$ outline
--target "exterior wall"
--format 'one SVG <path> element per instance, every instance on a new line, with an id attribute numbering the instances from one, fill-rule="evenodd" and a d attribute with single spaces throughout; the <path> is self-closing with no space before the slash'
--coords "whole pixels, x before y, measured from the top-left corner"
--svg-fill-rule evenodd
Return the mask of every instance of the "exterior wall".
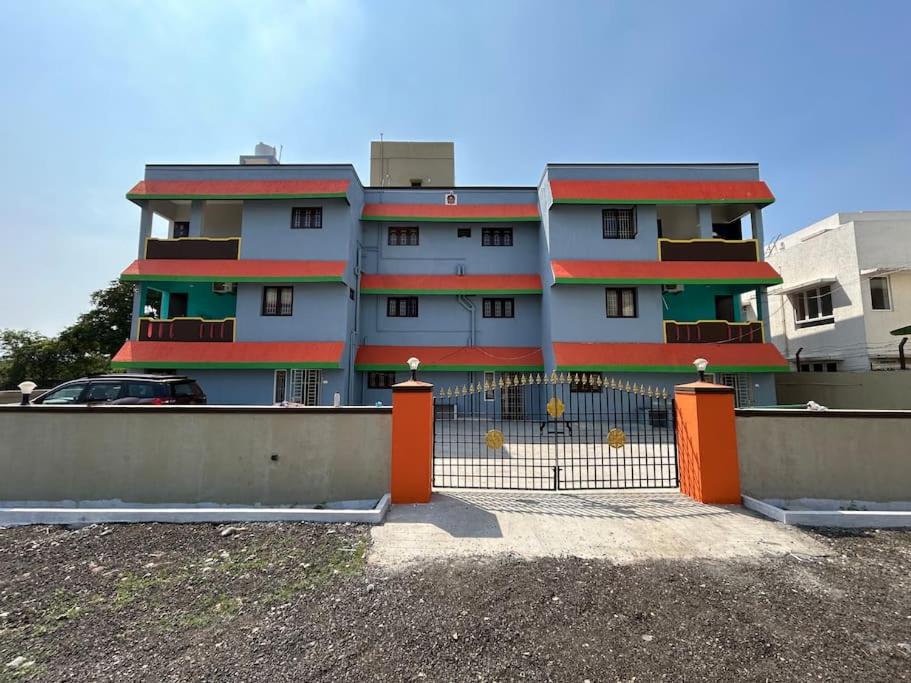
<path id="1" fill-rule="evenodd" d="M 741 310 L 737 303 L 739 294 L 743 291 L 743 287 L 727 285 L 686 285 L 683 292 L 676 294 L 662 294 L 663 304 L 663 320 L 688 321 L 712 320 L 717 318 L 715 306 L 715 297 L 722 295 L 734 295 L 734 318 L 736 322 L 743 319 Z"/>
<path id="2" fill-rule="evenodd" d="M 638 318 L 608 318 L 606 314 L 605 285 L 555 285 L 551 290 L 551 304 L 550 317 L 552 329 L 551 334 L 553 341 L 630 342 L 663 342 L 663 309 L 660 285 L 641 285 L 637 287 Z"/>
<path id="3" fill-rule="evenodd" d="M 783 405 L 804 404 L 811 400 L 829 408 L 861 410 L 911 410 L 911 371 L 880 372 L 869 371 L 865 372 L 809 373 L 790 373 L 777 375 L 775 379 L 779 403 Z"/>
<path id="4" fill-rule="evenodd" d="M 604 239 L 603 232 L 602 210 L 611 205 L 553 205 L 550 210 L 549 225 L 549 237 L 550 259 L 656 260 L 658 256 L 657 212 L 655 206 L 641 205 L 636 207 L 637 236 L 633 239 Z"/>
<path id="5" fill-rule="evenodd" d="M 201 232 L 202 236 L 219 238 L 224 237 L 234 237 L 241 236 L 242 230 L 243 202 L 238 201 L 222 202 L 205 201 L 203 211 L 203 224 Z"/>
<path id="6" fill-rule="evenodd" d="M 911 500 L 911 460 L 908 456 L 908 436 L 911 431 L 911 411 L 820 412 L 744 410 L 737 411 L 736 426 L 742 492 L 755 498 L 792 500 L 809 498 L 850 501 L 893 502 Z"/>
<path id="7" fill-rule="evenodd" d="M 454 171 L 454 142 L 423 142 L 371 141 L 370 184 L 376 187 L 408 187 L 413 179 L 421 179 L 424 187 L 451 187 L 455 184 Z"/>
<path id="8" fill-rule="evenodd" d="M 263 285 L 250 283 L 239 283 L 237 290 L 237 341 L 340 341 L 346 339 L 347 333 L 349 291 L 347 286 L 341 283 L 306 283 L 294 285 L 292 316 L 263 316 L 262 311 Z"/>
<path id="9" fill-rule="evenodd" d="M 802 347 L 801 360 L 821 359 L 838 360 L 842 370 L 864 370 L 870 368 L 865 351 L 866 340 L 863 303 L 853 225 L 835 225 L 823 222 L 780 240 L 774 251 L 766 259 L 782 276 L 784 287 L 833 276 L 837 278 L 837 283 L 832 283 L 832 296 L 834 323 L 812 327 L 796 328 L 794 308 L 789 296 L 777 293 L 774 287 L 769 293 L 771 339 L 786 358 L 794 362 L 796 351 Z"/>
<path id="10" fill-rule="evenodd" d="M 61 410 L 33 407 L 23 410 L 4 408 L 0 413 L 0 470 L 0 501 L 122 501 L 126 503 L 211 503 L 257 505 L 290 505 L 379 498 L 389 491 L 391 411 L 353 409 L 236 409 L 167 407 L 91 410 Z"/>

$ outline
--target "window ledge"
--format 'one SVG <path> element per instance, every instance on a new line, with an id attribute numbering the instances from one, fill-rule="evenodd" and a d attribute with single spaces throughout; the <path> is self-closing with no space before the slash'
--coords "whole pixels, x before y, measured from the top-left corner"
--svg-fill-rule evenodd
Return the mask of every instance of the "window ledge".
<path id="1" fill-rule="evenodd" d="M 800 321 L 795 323 L 796 329 L 800 329 L 830 325 L 834 325 L 835 321 L 834 316 Z"/>

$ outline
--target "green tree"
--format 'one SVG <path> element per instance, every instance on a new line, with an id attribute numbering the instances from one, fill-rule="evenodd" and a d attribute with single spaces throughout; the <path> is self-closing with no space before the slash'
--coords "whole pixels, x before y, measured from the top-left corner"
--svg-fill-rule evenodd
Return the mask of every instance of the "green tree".
<path id="1" fill-rule="evenodd" d="M 14 388 L 25 379 L 33 381 L 43 388 L 88 374 L 109 371 L 110 360 L 129 335 L 132 309 L 133 286 L 127 283 L 112 282 L 107 288 L 95 292 L 91 295 L 92 309 L 80 316 L 74 324 L 68 327 L 57 337 L 48 337 L 37 332 L 26 330 L 0 330 L 0 388 Z"/>

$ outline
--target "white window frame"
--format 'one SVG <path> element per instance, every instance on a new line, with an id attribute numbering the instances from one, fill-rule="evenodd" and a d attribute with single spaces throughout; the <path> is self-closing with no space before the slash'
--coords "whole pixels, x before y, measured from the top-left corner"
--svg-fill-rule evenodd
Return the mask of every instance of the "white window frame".
<path id="1" fill-rule="evenodd" d="M 809 327 L 827 324 L 834 323 L 834 294 L 832 285 L 821 285 L 818 287 L 809 288 L 790 294 L 791 303 L 793 312 L 795 328 L 799 329 Z M 817 299 L 817 317 L 798 318 L 798 313 L 799 309 L 797 303 L 798 299 L 802 300 L 805 313 L 809 316 L 809 301 L 812 297 Z M 822 315 L 822 298 L 821 289 L 828 288 L 829 292 L 828 295 L 832 311 L 831 313 Z"/>
<path id="2" fill-rule="evenodd" d="M 483 374 L 483 382 L 487 384 L 492 388 L 484 392 L 484 396 L 483 400 L 487 402 L 491 402 L 496 400 L 495 390 L 496 386 L 496 373 L 491 371 L 485 371 Z"/>
<path id="3" fill-rule="evenodd" d="M 745 408 L 755 406 L 755 399 L 753 391 L 753 383 L 751 375 L 747 373 L 714 373 L 714 382 L 720 384 L 731 387 L 734 391 L 735 404 L 735 408 Z"/>
<path id="4" fill-rule="evenodd" d="M 283 369 L 274 371 L 273 388 L 273 404 L 278 405 L 285 401 L 287 396 L 288 380 L 288 371 Z M 278 398 L 279 376 L 283 377 L 281 381 L 282 387 L 282 395 L 280 400 L 274 400 Z"/>
<path id="5" fill-rule="evenodd" d="M 891 278 L 887 275 L 882 276 L 869 277 L 869 285 L 871 301 L 871 310 L 874 311 L 885 312 L 894 310 L 891 287 Z M 873 304 L 873 290 L 872 285 L 874 280 L 885 280 L 885 293 L 887 306 L 884 308 L 876 308 Z"/>
<path id="6" fill-rule="evenodd" d="M 290 380 L 288 384 L 290 396 L 287 400 L 291 403 L 297 403 L 306 406 L 319 406 L 320 391 L 322 382 L 321 369 L 292 369 L 289 373 Z"/>

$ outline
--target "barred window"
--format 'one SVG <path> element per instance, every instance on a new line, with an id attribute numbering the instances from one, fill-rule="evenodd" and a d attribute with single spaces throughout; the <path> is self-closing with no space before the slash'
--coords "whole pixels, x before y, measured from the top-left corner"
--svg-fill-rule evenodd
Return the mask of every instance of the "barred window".
<path id="1" fill-rule="evenodd" d="M 293 308 L 293 287 L 280 287 L 268 286 L 263 288 L 262 316 L 291 316 Z"/>
<path id="2" fill-rule="evenodd" d="M 513 232 L 512 228 L 482 228 L 482 246 L 507 247 L 513 246 Z"/>
<path id="3" fill-rule="evenodd" d="M 388 246 L 419 246 L 419 227 L 390 227 L 388 230 Z"/>
<path id="4" fill-rule="evenodd" d="M 293 207 L 291 217 L 291 229 L 318 229 L 322 228 L 322 207 Z"/>
<path id="5" fill-rule="evenodd" d="M 637 232 L 634 207 L 626 208 L 613 208 L 602 210 L 603 228 L 603 239 L 635 239 Z"/>
<path id="6" fill-rule="evenodd" d="M 483 318 L 514 318 L 514 298 L 483 298 Z"/>
<path id="7" fill-rule="evenodd" d="M 586 375 L 579 375 L 579 381 L 575 381 L 575 375 L 570 386 L 570 393 L 600 393 L 604 385 L 598 385 L 598 380 L 602 377 L 601 373 L 586 373 Z M 583 376 L 588 381 L 582 382 Z"/>
<path id="8" fill-rule="evenodd" d="M 387 297 L 387 317 L 418 317 L 418 297 Z"/>
<path id="9" fill-rule="evenodd" d="M 637 317 L 637 293 L 635 288 L 608 288 L 606 291 L 606 314 L 608 318 L 621 317 L 626 317 L 630 318 Z"/>
<path id="10" fill-rule="evenodd" d="M 391 387 L 395 384 L 396 380 L 395 372 L 368 372 L 368 388 L 377 389 L 386 389 Z"/>

